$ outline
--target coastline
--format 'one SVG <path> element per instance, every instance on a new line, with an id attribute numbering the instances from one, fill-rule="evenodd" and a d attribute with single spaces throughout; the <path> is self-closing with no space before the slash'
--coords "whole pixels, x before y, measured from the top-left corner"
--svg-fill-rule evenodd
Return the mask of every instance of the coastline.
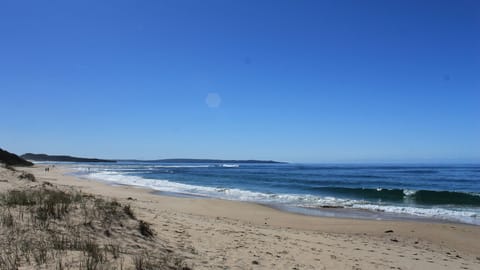
<path id="1" fill-rule="evenodd" d="M 421 221 L 389 220 L 373 220 L 312 216 L 284 211 L 267 206 L 255 203 L 206 198 L 177 197 L 159 194 L 153 190 L 133 186 L 113 185 L 89 179 L 81 179 L 68 174 L 66 167 L 59 166 L 47 173 L 43 172 L 44 165 L 36 165 L 32 168 L 21 168 L 36 175 L 39 181 L 47 181 L 56 185 L 78 188 L 84 192 L 114 198 L 121 202 L 130 203 L 137 211 L 139 216 L 153 224 L 160 237 L 172 246 L 191 247 L 197 253 L 188 255 L 195 269 L 220 268 L 227 266 L 236 269 L 254 268 L 311 269 L 333 268 L 338 269 L 366 269 L 383 268 L 394 266 L 404 269 L 471 269 L 480 266 L 479 249 L 480 226 L 462 224 Z"/>
<path id="2" fill-rule="evenodd" d="M 68 165 L 60 165 L 69 172 L 67 174 L 77 178 L 93 180 L 112 186 L 127 186 L 138 188 L 143 188 L 151 191 L 151 193 L 163 196 L 167 196 L 184 198 L 215 199 L 229 201 L 246 202 L 268 207 L 280 211 L 309 216 L 332 218 L 343 218 L 357 220 L 373 220 L 396 221 L 427 222 L 425 223 L 460 224 L 480 226 L 478 223 L 470 223 L 466 221 L 422 216 L 418 216 L 410 214 L 389 212 L 369 209 L 367 208 L 352 208 L 340 206 L 322 207 L 304 207 L 270 202 L 248 201 L 214 197 L 206 195 L 186 193 L 171 191 L 165 191 L 146 186 L 127 183 L 122 183 L 110 180 L 104 180 L 100 178 L 90 178 L 80 174 L 68 167 Z"/>
<path id="3" fill-rule="evenodd" d="M 165 192 L 170 195 L 208 197 L 228 200 L 245 201 L 263 204 L 294 212 L 318 216 L 395 220 L 422 220 L 440 222 L 448 222 L 480 225 L 480 197 L 477 191 L 479 187 L 475 180 L 479 173 L 475 169 L 452 165 L 437 167 L 398 166 L 390 167 L 372 165 L 331 167 L 320 165 L 308 165 L 300 164 L 294 165 L 268 166 L 267 170 L 262 166 L 245 166 L 240 169 L 219 169 L 215 166 L 200 164 L 193 165 L 185 164 L 166 165 L 160 164 L 127 163 L 110 166 L 78 164 L 71 165 L 72 175 L 104 182 L 139 186 Z"/>

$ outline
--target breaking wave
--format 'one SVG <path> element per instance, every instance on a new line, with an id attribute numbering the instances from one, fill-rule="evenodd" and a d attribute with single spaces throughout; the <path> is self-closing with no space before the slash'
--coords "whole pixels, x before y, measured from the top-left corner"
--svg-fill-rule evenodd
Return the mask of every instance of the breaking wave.
<path id="1" fill-rule="evenodd" d="M 159 191 L 204 196 L 223 199 L 287 205 L 310 208 L 319 208 L 332 207 L 358 209 L 430 218 L 434 218 L 480 225 L 480 212 L 478 207 L 480 203 L 480 195 L 460 192 L 396 189 L 384 189 L 329 187 L 318 187 L 314 189 L 330 192 L 336 196 L 322 196 L 310 194 L 286 194 L 266 193 L 235 188 L 213 187 L 185 184 L 166 180 L 145 178 L 111 171 L 98 171 L 85 174 L 88 178 L 120 184 L 144 187 Z M 412 202 L 408 205 L 387 204 L 383 202 L 397 202 L 395 201 Z M 433 205 L 429 207 L 423 207 L 417 204 Z M 448 206 L 461 206 L 461 208 L 447 207 Z M 470 209 L 464 206 L 473 206 Z"/>

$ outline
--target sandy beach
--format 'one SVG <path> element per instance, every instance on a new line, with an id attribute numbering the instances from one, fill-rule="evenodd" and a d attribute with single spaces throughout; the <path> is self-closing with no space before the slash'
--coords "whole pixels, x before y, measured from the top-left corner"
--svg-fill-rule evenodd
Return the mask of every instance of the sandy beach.
<path id="1" fill-rule="evenodd" d="M 65 189 L 75 188 L 87 193 L 109 198 L 114 198 L 121 203 L 130 204 L 138 217 L 150 223 L 157 234 L 157 238 L 167 247 L 181 254 L 193 269 L 478 269 L 480 265 L 480 227 L 453 223 L 431 223 L 425 222 L 361 220 L 342 218 L 326 218 L 309 216 L 280 211 L 266 206 L 250 203 L 204 198 L 184 198 L 159 195 L 150 190 L 129 186 L 118 186 L 66 175 L 68 169 L 58 166 L 45 173 L 43 166 L 37 165 L 32 168 L 23 168 L 19 169 L 34 174 L 38 182 L 47 182 Z M 6 181 L 0 182 L 0 191 L 18 188 L 22 183 L 9 178 L 7 172 L 2 174 Z"/>
<path id="2" fill-rule="evenodd" d="M 480 270 L 480 53 L 480 0 L 407 1 L 104 1 L 0 1 L 0 82 L 2 122 L 0 126 L 0 270 L 190 270 L 194 269 L 385 270 Z"/>

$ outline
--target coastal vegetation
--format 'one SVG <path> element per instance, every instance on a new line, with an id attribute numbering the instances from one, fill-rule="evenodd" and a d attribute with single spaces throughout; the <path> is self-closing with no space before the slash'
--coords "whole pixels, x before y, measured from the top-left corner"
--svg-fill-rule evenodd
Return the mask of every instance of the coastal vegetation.
<path id="1" fill-rule="evenodd" d="M 14 154 L 0 148 L 0 163 L 2 163 L 6 165 L 7 166 L 31 166 L 34 164 Z"/>
<path id="2" fill-rule="evenodd" d="M 149 223 L 138 218 L 135 214 L 135 210 L 128 204 L 122 204 L 115 200 L 87 194 L 72 188 L 65 188 L 46 182 L 39 183 L 32 175 L 24 172 L 14 171 L 17 180 L 25 182 L 24 187 L 5 190 L 0 194 L 0 251 L 0 269 L 13 270 L 25 267 L 35 269 L 79 269 L 84 270 L 132 269 L 139 270 L 162 269 L 191 269 L 185 262 L 183 257 L 164 246 L 161 239 L 157 239 L 156 233 Z"/>
<path id="3" fill-rule="evenodd" d="M 37 161 L 41 161 L 62 162 L 106 162 L 108 163 L 113 162 L 117 162 L 114 160 L 100 159 L 94 158 L 90 158 L 76 157 L 65 155 L 55 155 L 39 154 L 27 153 L 21 156 L 23 159 Z"/>
<path id="4" fill-rule="evenodd" d="M 171 163 L 210 163 L 208 164 L 217 163 L 221 164 L 226 163 L 257 164 L 273 164 L 286 163 L 284 162 L 275 161 L 269 160 L 234 160 L 212 159 L 202 159 L 180 158 L 165 159 L 149 160 L 137 160 L 133 159 L 121 160 L 90 158 L 77 157 L 66 155 L 57 155 L 39 154 L 28 153 L 21 155 L 21 158 L 28 160 L 39 161 L 62 162 L 102 162 L 113 163 L 118 161 L 133 162 L 137 161 L 146 162 Z"/>

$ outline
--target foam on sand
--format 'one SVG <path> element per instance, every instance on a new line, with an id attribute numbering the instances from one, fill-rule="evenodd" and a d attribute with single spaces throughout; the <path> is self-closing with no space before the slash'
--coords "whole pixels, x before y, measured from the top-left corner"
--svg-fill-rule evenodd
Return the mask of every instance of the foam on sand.
<path id="1" fill-rule="evenodd" d="M 480 225 L 480 210 L 477 208 L 466 209 L 466 208 L 457 209 L 453 208 L 449 209 L 441 207 L 401 206 L 391 205 L 387 205 L 380 202 L 377 204 L 363 200 L 346 199 L 329 196 L 321 196 L 306 194 L 272 194 L 241 189 L 220 187 L 211 187 L 185 184 L 166 180 L 150 179 L 137 176 L 123 174 L 116 171 L 95 171 L 85 175 L 89 178 L 120 184 L 139 186 L 165 192 L 178 193 L 205 196 L 222 199 L 286 205 L 309 208 L 339 207 L 342 208 L 359 209 L 396 214 L 438 219 L 473 224 Z M 405 196 L 411 196 L 415 194 L 415 191 L 405 190 Z"/>

